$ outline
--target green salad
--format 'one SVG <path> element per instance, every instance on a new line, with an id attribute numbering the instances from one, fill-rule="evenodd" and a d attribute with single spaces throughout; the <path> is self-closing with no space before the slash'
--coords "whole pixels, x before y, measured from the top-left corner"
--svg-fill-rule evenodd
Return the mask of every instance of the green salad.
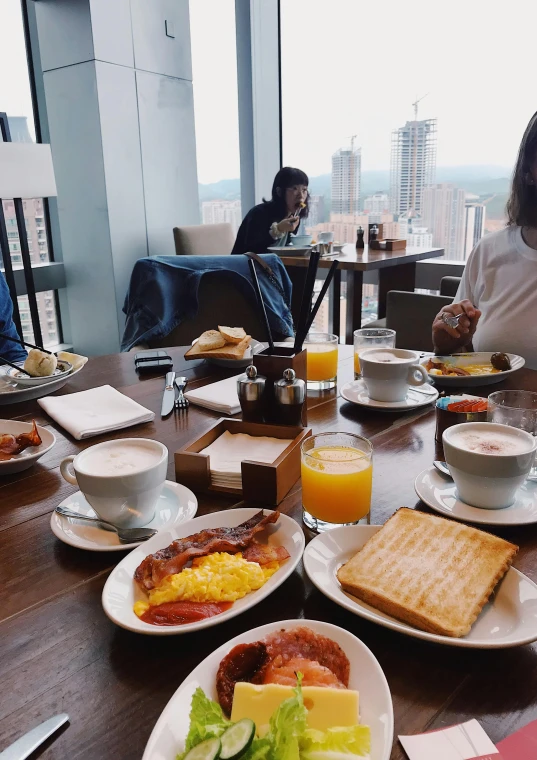
<path id="1" fill-rule="evenodd" d="M 255 737 L 255 724 L 249 718 L 234 723 L 226 719 L 219 704 L 207 697 L 201 688 L 197 688 L 192 698 L 190 717 L 190 726 L 185 745 L 185 751 L 177 755 L 178 760 L 350 760 L 354 757 L 369 760 L 370 746 L 370 730 L 368 726 L 338 727 L 331 728 L 324 732 L 307 728 L 306 718 L 308 709 L 304 706 L 301 684 L 302 676 L 298 674 L 294 696 L 282 702 L 276 711 L 271 715 L 268 733 L 263 738 Z"/>

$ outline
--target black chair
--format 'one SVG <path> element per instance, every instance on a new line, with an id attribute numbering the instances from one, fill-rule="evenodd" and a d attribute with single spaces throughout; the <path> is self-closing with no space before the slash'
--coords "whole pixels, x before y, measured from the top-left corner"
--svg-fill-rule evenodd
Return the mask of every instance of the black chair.
<path id="1" fill-rule="evenodd" d="M 427 295 L 412 292 L 392 290 L 388 292 L 386 306 L 386 327 L 396 331 L 396 347 L 424 351 L 433 351 L 432 336 L 432 325 L 434 318 L 443 306 L 451 303 L 453 298 L 445 296 Z"/>
<path id="2" fill-rule="evenodd" d="M 440 288 L 440 296 L 449 296 L 454 298 L 457 292 L 461 279 L 460 277 L 450 276 L 446 276 L 441 279 Z"/>

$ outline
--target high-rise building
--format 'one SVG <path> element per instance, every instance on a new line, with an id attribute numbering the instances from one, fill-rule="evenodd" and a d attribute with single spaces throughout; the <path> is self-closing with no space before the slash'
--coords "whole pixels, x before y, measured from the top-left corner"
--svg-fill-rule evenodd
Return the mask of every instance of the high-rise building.
<path id="1" fill-rule="evenodd" d="M 361 172 L 361 148 L 355 150 L 352 145 L 351 148 L 341 148 L 332 155 L 332 173 L 331 177 L 332 193 L 332 214 L 358 214 L 360 202 Z"/>
<path id="2" fill-rule="evenodd" d="M 323 222 L 324 218 L 325 209 L 324 196 L 318 195 L 311 195 L 309 199 L 309 213 L 307 218 L 305 221 L 305 228 L 309 235 L 310 229 Z"/>
<path id="3" fill-rule="evenodd" d="M 484 204 L 468 202 L 468 198 L 465 205 L 464 251 L 464 259 L 466 260 L 473 249 L 483 236 L 485 231 L 485 226 L 486 208 Z"/>
<path id="4" fill-rule="evenodd" d="M 392 131 L 390 178 L 390 208 L 391 212 L 398 215 L 411 213 L 415 216 L 422 213 L 422 202 L 424 188 L 435 183 L 436 161 L 436 119 L 421 120 L 407 121 L 404 127 Z"/>
<path id="5" fill-rule="evenodd" d="M 390 212 L 390 203 L 388 194 L 384 193 L 376 193 L 371 196 L 365 198 L 363 206 L 364 213 L 375 214 L 385 214 Z"/>
<path id="6" fill-rule="evenodd" d="M 212 201 L 206 201 L 202 203 L 202 224 L 230 223 L 236 233 L 240 225 L 242 219 L 241 212 L 241 204 L 240 200 L 216 200 Z"/>
<path id="7" fill-rule="evenodd" d="M 454 260 L 465 260 L 464 238 L 465 228 L 465 192 L 448 183 L 442 183 L 423 189 L 423 207 L 422 211 L 423 223 L 433 234 L 433 246 L 444 248 L 446 258 Z"/>

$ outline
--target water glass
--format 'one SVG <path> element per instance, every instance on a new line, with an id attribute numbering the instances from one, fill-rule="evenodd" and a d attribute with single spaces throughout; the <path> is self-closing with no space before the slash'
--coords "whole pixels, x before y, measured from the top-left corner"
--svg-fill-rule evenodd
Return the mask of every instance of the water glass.
<path id="1" fill-rule="evenodd" d="M 518 428 L 537 436 L 537 393 L 523 390 L 506 390 L 495 392 L 489 395 L 488 400 L 487 421 L 507 425 Z M 531 477 L 537 475 L 537 466 L 534 465 L 530 473 Z"/>
<path id="2" fill-rule="evenodd" d="M 383 328 L 363 328 L 354 331 L 354 374 L 355 380 L 361 377 L 361 370 L 359 357 L 362 352 L 370 348 L 385 347 L 395 348 L 396 333 L 394 330 Z"/>
<path id="3" fill-rule="evenodd" d="M 337 378 L 338 352 L 338 336 L 326 333 L 309 333 L 304 343 L 304 347 L 307 352 L 307 386 L 308 390 L 327 390 L 332 389 L 336 386 Z"/>

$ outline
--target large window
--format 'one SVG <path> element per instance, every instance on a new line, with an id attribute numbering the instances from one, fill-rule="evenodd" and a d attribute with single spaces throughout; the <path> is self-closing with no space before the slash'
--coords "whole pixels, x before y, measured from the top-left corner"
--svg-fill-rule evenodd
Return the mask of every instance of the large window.
<path id="1" fill-rule="evenodd" d="M 0 112 L 7 113 L 12 141 L 22 142 L 35 141 L 36 135 L 29 74 L 26 53 L 23 18 L 20 0 L 0 0 Z M 46 212 L 43 199 L 24 199 L 23 204 L 27 235 L 32 265 L 39 265 L 50 261 L 52 257 L 46 225 Z M 50 346 L 59 342 L 60 335 L 55 295 L 53 291 L 37 292 L 37 301 L 44 346 Z M 22 262 L 13 201 L 3 201 L 12 264 L 14 269 L 22 269 Z M 33 343 L 34 335 L 27 296 L 19 296 L 18 301 L 24 338 Z"/>
<path id="2" fill-rule="evenodd" d="M 205 224 L 229 222 L 236 233 L 242 219 L 240 197 L 240 170 L 235 21 L 235 0 L 190 0 L 190 16 L 197 158 L 201 221 Z"/>

